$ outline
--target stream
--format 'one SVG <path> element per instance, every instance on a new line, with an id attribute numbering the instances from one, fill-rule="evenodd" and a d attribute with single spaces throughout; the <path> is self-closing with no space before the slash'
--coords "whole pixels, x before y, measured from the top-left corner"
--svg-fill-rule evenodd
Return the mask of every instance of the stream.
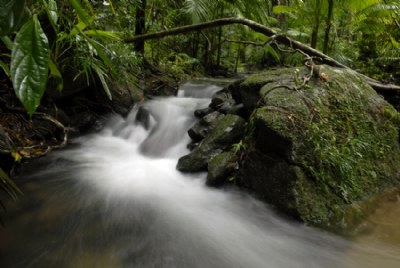
<path id="1" fill-rule="evenodd" d="M 178 158 L 188 152 L 186 146 L 190 141 L 186 131 L 195 123 L 194 110 L 208 106 L 212 94 L 221 88 L 218 81 L 195 80 L 183 84 L 177 97 L 154 99 L 135 107 L 127 117 L 112 116 L 102 131 L 76 139 L 67 149 L 54 152 L 45 158 L 35 161 L 26 168 L 18 180 L 25 195 L 18 202 L 8 204 L 4 228 L 0 227 L 0 267 L 9 268 L 51 267 L 64 268 L 118 267 L 247 268 L 310 268 L 314 267 L 361 268 L 400 268 L 400 201 L 384 205 L 366 221 L 367 228 L 354 237 L 345 238 L 284 219 L 275 213 L 272 208 L 247 194 L 233 189 L 217 189 L 205 187 L 205 173 L 183 174 L 175 169 Z M 151 115 L 147 125 L 138 122 L 137 117 L 143 106 Z"/>

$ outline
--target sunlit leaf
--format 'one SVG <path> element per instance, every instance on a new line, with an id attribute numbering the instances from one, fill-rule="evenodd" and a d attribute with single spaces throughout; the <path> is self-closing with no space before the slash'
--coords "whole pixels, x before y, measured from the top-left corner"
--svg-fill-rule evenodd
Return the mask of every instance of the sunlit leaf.
<path id="1" fill-rule="evenodd" d="M 69 34 L 69 37 L 71 37 L 75 36 L 84 30 L 87 26 L 87 24 L 83 22 L 80 22 L 76 24 L 73 28 Z"/>
<path id="2" fill-rule="evenodd" d="M 86 24 L 90 24 L 90 16 L 85 10 L 82 6 L 80 1 L 78 0 L 68 0 L 68 1 L 72 6 L 76 12 L 79 18 Z"/>
<path id="3" fill-rule="evenodd" d="M 41 27 L 36 15 L 34 15 L 20 30 L 17 34 L 15 39 L 11 57 L 11 66 L 10 71 L 12 83 L 17 96 L 20 100 L 30 116 L 32 115 L 38 106 L 45 90 L 48 74 L 49 50 L 48 40 Z"/>
<path id="4" fill-rule="evenodd" d="M 105 39 L 109 41 L 117 41 L 121 40 L 120 36 L 118 33 L 109 31 L 95 30 L 88 30 L 83 32 L 85 33 L 85 34 L 92 37 L 100 39 Z"/>
<path id="5" fill-rule="evenodd" d="M 273 12 L 277 14 L 288 13 L 294 12 L 297 10 L 292 6 L 278 5 L 273 7 Z"/>

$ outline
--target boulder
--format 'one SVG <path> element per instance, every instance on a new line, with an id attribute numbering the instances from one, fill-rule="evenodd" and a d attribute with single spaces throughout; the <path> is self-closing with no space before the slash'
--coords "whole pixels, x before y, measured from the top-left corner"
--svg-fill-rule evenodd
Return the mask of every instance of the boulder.
<path id="1" fill-rule="evenodd" d="M 224 152 L 213 157 L 208 163 L 208 171 L 206 183 L 209 186 L 218 186 L 223 184 L 226 180 L 237 168 L 237 164 L 238 158 L 234 152 L 228 151 L 230 152 Z"/>
<path id="2" fill-rule="evenodd" d="M 212 98 L 211 103 L 209 107 L 224 114 L 227 114 L 228 112 L 236 103 L 231 94 L 227 89 L 223 89 L 217 92 L 216 92 Z"/>
<path id="3" fill-rule="evenodd" d="M 362 77 L 353 71 L 325 66 L 317 66 L 318 72 L 311 73 L 308 67 L 292 68 L 266 71 L 235 82 L 215 95 L 210 106 L 210 110 L 217 110 L 228 115 L 215 121 L 197 140 L 203 139 L 193 151 L 179 160 L 177 168 L 185 172 L 208 171 L 207 184 L 211 186 L 218 186 L 228 181 L 248 190 L 288 215 L 308 224 L 336 231 L 348 231 L 353 229 L 376 208 L 382 197 L 387 198 L 388 193 L 395 195 L 399 193 L 400 185 L 400 153 L 399 138 L 400 114 L 365 82 Z M 236 153 L 231 152 L 234 147 Z"/>
<path id="4" fill-rule="evenodd" d="M 223 114 L 219 112 L 215 111 L 205 116 L 200 120 L 191 128 L 188 130 L 188 134 L 190 137 L 194 142 L 198 142 L 204 139 L 208 134 L 211 128 L 213 128 L 215 123 L 221 118 L 223 117 Z"/>
<path id="5" fill-rule="evenodd" d="M 189 172 L 206 171 L 208 162 L 211 158 L 217 155 L 241 139 L 244 133 L 246 123 L 244 119 L 236 115 L 231 115 L 229 114 L 217 120 L 215 126 L 197 147 L 189 154 L 180 158 L 177 165 L 177 169 L 184 172 Z"/>
<path id="6" fill-rule="evenodd" d="M 335 230 L 344 230 L 356 226 L 371 210 L 373 206 L 362 206 L 369 200 L 380 193 L 384 188 L 400 185 L 400 155 L 398 130 L 400 125 L 400 114 L 371 88 L 362 78 L 352 71 L 324 66 L 320 66 L 320 71 L 325 73 L 325 78 L 311 77 L 310 81 L 303 85 L 303 77 L 307 77 L 310 71 L 306 68 L 291 68 L 265 72 L 250 77 L 231 88 L 233 97 L 239 98 L 252 114 L 249 123 L 251 129 L 245 138 L 246 150 L 236 181 L 237 185 L 255 193 L 262 199 L 274 205 L 281 210 L 309 224 Z"/>

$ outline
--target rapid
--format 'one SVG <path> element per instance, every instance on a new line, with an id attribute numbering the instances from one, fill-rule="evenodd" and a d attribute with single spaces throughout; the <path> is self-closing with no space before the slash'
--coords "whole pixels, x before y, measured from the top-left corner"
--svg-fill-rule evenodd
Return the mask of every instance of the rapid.
<path id="1" fill-rule="evenodd" d="M 400 203 L 395 203 L 385 215 L 392 215 L 386 224 L 394 225 L 377 233 L 371 232 L 351 238 L 346 238 L 325 232 L 281 217 L 272 208 L 249 195 L 236 189 L 216 189 L 205 186 L 205 173 L 183 174 L 175 169 L 178 158 L 188 153 L 187 145 L 190 141 L 186 131 L 195 123 L 194 110 L 208 106 L 211 95 L 222 87 L 214 85 L 215 81 L 191 81 L 182 85 L 177 97 L 157 98 L 135 106 L 127 117 L 113 116 L 101 131 L 77 139 L 66 149 L 54 152 L 49 156 L 33 163 L 18 180 L 25 194 L 18 203 L 10 204 L 4 228 L 0 228 L 0 267 L 56 267 L 61 268 L 118 267 L 247 268 L 309 268 L 318 267 L 359 268 L 395 268 L 400 267 L 400 215 Z M 148 120 L 137 120 L 144 111 L 149 111 Z"/>

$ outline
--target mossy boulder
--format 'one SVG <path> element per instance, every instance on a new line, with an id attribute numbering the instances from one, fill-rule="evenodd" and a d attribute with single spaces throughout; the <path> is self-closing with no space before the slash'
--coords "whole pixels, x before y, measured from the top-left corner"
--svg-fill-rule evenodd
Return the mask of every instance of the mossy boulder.
<path id="1" fill-rule="evenodd" d="M 229 114 L 219 119 L 215 122 L 215 126 L 196 148 L 189 154 L 180 158 L 177 165 L 177 169 L 184 172 L 189 172 L 206 171 L 207 167 L 208 161 L 241 139 L 244 133 L 245 127 L 245 120 L 239 116 Z"/>
<path id="2" fill-rule="evenodd" d="M 206 115 L 197 122 L 193 127 L 188 130 L 188 134 L 191 139 L 195 142 L 198 142 L 202 140 L 207 136 L 209 132 L 214 126 L 217 121 L 218 123 L 218 119 L 222 118 L 223 116 L 224 115 L 217 111 L 212 112 Z"/>
<path id="3" fill-rule="evenodd" d="M 208 163 L 208 171 L 206 183 L 209 186 L 217 186 L 221 185 L 225 182 L 226 178 L 230 176 L 237 168 L 237 163 L 238 159 L 235 152 L 230 151 L 228 152 L 224 152 L 212 158 Z"/>
<path id="4" fill-rule="evenodd" d="M 321 66 L 319 72 L 325 75 L 309 77 L 310 73 L 308 68 L 291 68 L 260 73 L 236 84 L 232 91 L 234 96 L 240 96 L 251 113 L 247 135 L 245 139 L 247 147 L 236 182 L 240 186 L 250 189 L 263 199 L 302 221 L 327 228 L 347 228 L 355 225 L 370 211 L 362 204 L 386 188 L 400 184 L 400 156 L 398 131 L 400 124 L 399 113 L 370 87 L 360 76 L 351 71 Z M 241 92 L 250 88 L 253 96 L 258 93 L 258 101 L 249 101 L 248 93 Z M 305 83 L 304 78 L 311 80 Z"/>

